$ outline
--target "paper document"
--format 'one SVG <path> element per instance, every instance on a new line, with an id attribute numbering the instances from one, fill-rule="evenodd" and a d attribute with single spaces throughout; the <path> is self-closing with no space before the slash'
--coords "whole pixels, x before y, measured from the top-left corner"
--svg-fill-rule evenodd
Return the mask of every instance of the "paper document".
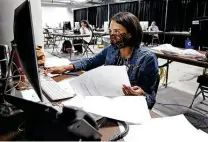
<path id="1" fill-rule="evenodd" d="M 62 66 L 69 65 L 71 62 L 66 58 L 51 57 L 50 58 L 46 58 L 45 65 L 45 67 L 51 67 L 58 66 Z"/>
<path id="2" fill-rule="evenodd" d="M 156 47 L 151 48 L 151 50 L 156 51 L 161 51 L 163 53 L 173 55 L 179 55 L 185 57 L 196 58 L 198 57 L 205 58 L 205 55 L 193 49 L 185 49 L 185 50 L 175 47 L 170 44 L 164 44 L 160 45 Z"/>
<path id="3" fill-rule="evenodd" d="M 63 80 L 59 82 L 58 83 L 58 84 L 62 90 L 63 89 L 66 93 L 67 92 L 70 94 L 76 94 L 74 90 L 69 83 L 69 80 L 73 80 L 70 78 L 68 79 Z"/>
<path id="4" fill-rule="evenodd" d="M 66 106 L 75 106 L 81 108 L 87 112 L 89 112 L 97 115 L 106 117 L 118 120 L 120 120 L 135 124 L 141 124 L 150 120 L 150 116 L 145 97 L 141 96 L 125 96 L 115 97 L 111 98 L 102 96 L 90 96 L 82 97 L 81 94 L 78 98 L 76 95 L 76 97 L 62 103 Z"/>
<path id="5" fill-rule="evenodd" d="M 70 81 L 71 86 L 75 89 L 76 94 L 80 94 L 84 96 L 120 96 L 124 95 L 123 91 L 122 90 L 122 85 L 124 84 L 128 86 L 130 86 L 129 77 L 128 79 L 127 71 L 125 66 L 102 66 L 87 72 L 80 76 L 75 78 L 74 80 Z"/>
<path id="6" fill-rule="evenodd" d="M 199 141 L 200 137 L 200 135 L 203 135 L 203 133 L 199 132 L 196 128 L 192 126 L 184 116 L 185 115 L 179 115 L 177 116 L 161 118 L 157 118 L 153 119 L 147 123 L 140 125 L 130 125 L 129 132 L 125 138 L 124 136 L 124 141 L 127 142 L 137 141 L 154 142 L 180 142 L 194 142 Z M 124 128 L 120 126 L 122 132 Z M 204 139 L 205 142 L 208 139 Z"/>
<path id="7" fill-rule="evenodd" d="M 40 102 L 41 101 L 38 96 L 34 90 L 35 89 L 28 89 L 30 90 L 26 90 L 20 91 L 20 92 L 16 94 L 16 96 L 24 99 L 36 102 Z"/>

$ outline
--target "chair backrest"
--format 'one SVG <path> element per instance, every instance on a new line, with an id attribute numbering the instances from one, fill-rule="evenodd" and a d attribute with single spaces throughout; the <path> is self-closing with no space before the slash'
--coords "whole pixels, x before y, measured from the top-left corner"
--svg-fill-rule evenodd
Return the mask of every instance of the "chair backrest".
<path id="1" fill-rule="evenodd" d="M 160 81 L 160 75 L 158 73 L 157 78 L 154 91 L 155 91 L 155 95 L 157 95 L 157 93 Z M 151 105 L 153 106 L 149 106 L 150 111 L 154 106 L 154 104 Z"/>
<path id="2" fill-rule="evenodd" d="M 156 82 L 155 87 L 155 94 L 157 94 L 158 89 L 160 81 L 160 75 L 158 73 Z"/>
<path id="3" fill-rule="evenodd" d="M 87 44 L 93 44 L 93 41 L 94 33 L 91 27 L 90 30 L 92 34 L 90 38 L 91 38 L 89 43 Z"/>

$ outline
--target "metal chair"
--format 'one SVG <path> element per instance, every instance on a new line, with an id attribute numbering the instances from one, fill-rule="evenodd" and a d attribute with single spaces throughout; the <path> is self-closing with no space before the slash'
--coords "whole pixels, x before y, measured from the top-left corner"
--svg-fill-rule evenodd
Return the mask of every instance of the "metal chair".
<path id="1" fill-rule="evenodd" d="M 91 38 L 89 43 L 83 41 L 83 45 L 82 45 L 84 49 L 83 55 L 85 55 L 86 54 L 88 58 L 88 52 L 90 51 L 93 55 L 94 53 L 90 48 L 89 46 L 94 44 L 93 40 L 94 34 L 92 30 L 91 31 L 92 33 Z"/>
<path id="2" fill-rule="evenodd" d="M 202 75 L 200 75 L 197 79 L 197 83 L 198 81 L 199 85 L 195 93 L 194 97 L 190 106 L 190 108 L 191 108 L 193 104 L 195 99 L 201 94 L 202 94 L 203 98 L 204 101 L 208 96 L 204 95 L 207 93 L 208 93 L 208 75 L 206 74 Z"/>
<path id="3" fill-rule="evenodd" d="M 44 44 L 45 42 L 44 46 L 47 47 L 45 46 L 49 47 L 50 45 L 54 45 L 53 37 L 51 36 L 49 30 L 48 29 L 44 29 Z"/>
<path id="4" fill-rule="evenodd" d="M 160 83 L 160 75 L 158 73 L 157 78 L 154 90 L 155 91 L 155 95 L 157 95 L 158 88 Z M 149 107 L 150 111 L 154 106 L 154 103 L 153 105 Z"/>
<path id="5" fill-rule="evenodd" d="M 157 40 L 158 42 L 158 44 L 160 44 L 159 35 L 155 36 L 156 35 L 152 35 L 152 40 L 151 45 L 154 45 L 154 41 Z"/>

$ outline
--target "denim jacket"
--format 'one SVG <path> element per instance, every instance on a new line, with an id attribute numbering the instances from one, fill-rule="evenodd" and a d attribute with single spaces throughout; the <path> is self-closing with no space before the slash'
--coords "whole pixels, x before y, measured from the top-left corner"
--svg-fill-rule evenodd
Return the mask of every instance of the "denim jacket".
<path id="1" fill-rule="evenodd" d="M 154 53 L 152 53 L 149 49 L 145 48 L 135 47 L 131 56 L 128 63 L 129 68 L 128 73 L 129 79 L 132 86 L 136 85 L 140 87 L 144 90 L 148 106 L 150 109 L 154 106 L 156 94 L 155 93 L 155 87 L 157 79 L 158 73 L 158 62 L 156 57 Z M 86 70 L 84 71 L 90 70 L 103 65 L 117 65 L 116 61 L 118 56 L 119 56 L 119 50 L 116 50 L 111 44 L 110 46 L 101 51 L 99 54 L 91 58 L 87 59 L 83 59 L 83 60 L 72 63 L 74 66 L 75 70 Z"/>

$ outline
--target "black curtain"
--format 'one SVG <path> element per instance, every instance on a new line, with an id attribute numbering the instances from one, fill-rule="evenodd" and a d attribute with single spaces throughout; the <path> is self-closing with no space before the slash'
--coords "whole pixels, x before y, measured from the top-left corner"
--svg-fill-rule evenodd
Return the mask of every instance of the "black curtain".
<path id="1" fill-rule="evenodd" d="M 102 28 L 103 24 L 104 26 L 104 21 L 108 21 L 108 5 L 105 5 L 97 7 L 97 23 L 96 27 Z"/>
<path id="2" fill-rule="evenodd" d="M 88 20 L 89 24 L 96 26 L 96 22 L 97 18 L 96 20 L 97 16 L 97 7 L 92 7 L 88 8 Z"/>
<path id="3" fill-rule="evenodd" d="M 208 16 L 208 1 L 207 0 L 203 0 L 197 1 L 199 0 L 194 0 L 194 5 L 193 3 L 194 7 L 194 17 L 193 15 L 194 18 L 199 17 L 203 17 Z"/>
<path id="4" fill-rule="evenodd" d="M 166 0 L 142 0 L 144 1 L 140 1 L 139 20 L 142 21 L 149 21 L 149 27 L 151 23 L 153 21 L 155 21 L 160 30 L 162 30 L 163 31 L 165 27 L 165 21 L 166 5 Z"/>
<path id="5" fill-rule="evenodd" d="M 189 31 L 193 17 L 194 11 L 194 4 L 192 0 L 169 0 L 168 4 L 167 21 L 167 26 L 166 31 Z"/>
<path id="6" fill-rule="evenodd" d="M 81 22 L 83 20 L 87 20 L 87 13 L 88 9 L 86 8 L 82 9 L 74 10 L 74 22 Z"/>
<path id="7" fill-rule="evenodd" d="M 110 18 L 114 16 L 116 13 L 123 12 L 130 12 L 136 16 L 138 17 L 138 3 L 137 1 L 135 2 L 122 3 L 116 4 L 111 4 L 110 7 Z"/>

